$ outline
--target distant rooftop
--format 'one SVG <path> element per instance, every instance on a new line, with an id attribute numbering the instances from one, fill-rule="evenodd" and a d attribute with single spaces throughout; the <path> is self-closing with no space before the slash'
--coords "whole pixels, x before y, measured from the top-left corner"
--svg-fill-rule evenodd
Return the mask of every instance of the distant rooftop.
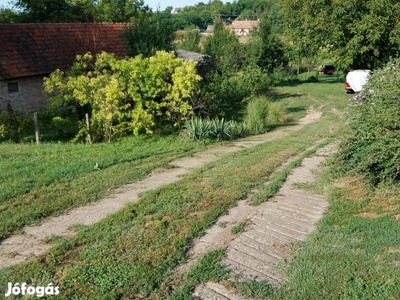
<path id="1" fill-rule="evenodd" d="M 65 70 L 69 69 L 75 61 L 76 55 L 88 52 L 95 53 L 99 53 L 103 51 L 114 53 L 119 57 L 125 57 L 125 42 L 120 37 L 126 24 L 94 23 L 49 24 L 40 23 L 36 24 L 0 24 L 0 80 L 37 75 L 46 75 L 58 69 Z"/>
<path id="2" fill-rule="evenodd" d="M 184 60 L 193 60 L 199 62 L 203 60 L 205 56 L 205 55 L 200 53 L 188 51 L 186 50 L 178 49 L 177 51 L 176 49 L 177 55 L 178 57 Z"/>
<path id="3" fill-rule="evenodd" d="M 258 28 L 260 23 L 260 21 L 258 20 L 235 20 L 232 24 L 232 29 L 249 29 Z"/>

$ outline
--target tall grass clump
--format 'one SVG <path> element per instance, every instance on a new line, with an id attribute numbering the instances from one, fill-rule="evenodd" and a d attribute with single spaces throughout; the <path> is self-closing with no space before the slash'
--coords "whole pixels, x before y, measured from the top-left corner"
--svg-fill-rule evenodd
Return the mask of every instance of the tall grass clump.
<path id="1" fill-rule="evenodd" d="M 268 125 L 277 124 L 282 124 L 287 122 L 288 121 L 288 117 L 286 111 L 286 110 L 281 104 L 274 102 L 269 102 L 268 105 L 268 110 L 267 123 Z"/>
<path id="2" fill-rule="evenodd" d="M 351 104 L 348 113 L 347 125 L 342 139 L 340 145 L 340 150 L 335 158 L 336 164 L 336 169 L 340 174 L 347 173 L 365 176 L 370 183 L 375 186 L 382 183 L 387 184 L 398 184 L 400 179 L 400 100 L 400 61 L 396 61 L 379 70 L 375 71 L 370 80 L 361 92 L 350 100 Z"/>
<path id="3" fill-rule="evenodd" d="M 232 138 L 232 139 L 244 137 L 249 135 L 250 133 L 250 132 L 245 122 L 230 121 L 230 134 Z"/>
<path id="4" fill-rule="evenodd" d="M 248 127 L 251 133 L 255 134 L 264 132 L 266 129 L 268 113 L 268 98 L 261 96 L 257 96 L 259 97 L 254 97 L 250 99 L 247 105 L 246 110 L 246 114 L 244 120 Z"/>
<path id="5" fill-rule="evenodd" d="M 247 105 L 246 110 L 244 121 L 247 126 L 249 131 L 253 134 L 258 134 L 267 131 L 268 125 L 273 124 L 283 123 L 287 121 L 287 116 L 286 111 L 284 107 L 278 103 L 273 102 L 270 98 L 263 96 L 259 96 L 250 98 Z"/>

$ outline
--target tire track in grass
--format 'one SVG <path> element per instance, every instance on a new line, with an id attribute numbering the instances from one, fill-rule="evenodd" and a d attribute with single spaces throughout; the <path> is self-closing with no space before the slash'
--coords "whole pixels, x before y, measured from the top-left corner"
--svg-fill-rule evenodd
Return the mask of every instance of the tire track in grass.
<path id="1" fill-rule="evenodd" d="M 308 234 L 313 231 L 315 225 L 322 216 L 328 204 L 325 197 L 313 194 L 307 191 L 295 187 L 295 183 L 306 183 L 314 181 L 312 171 L 331 154 L 335 151 L 331 144 L 321 148 L 313 156 L 302 159 L 301 165 L 293 170 L 276 195 L 268 201 L 255 208 L 246 216 L 248 225 L 242 233 L 232 238 L 228 243 L 225 257 L 222 261 L 222 265 L 226 266 L 230 272 L 237 280 L 248 282 L 254 281 L 263 282 L 273 286 L 282 283 L 285 279 L 282 267 L 290 257 L 286 250 L 292 243 L 305 240 Z M 197 299 L 223 299 L 227 300 L 244 299 L 242 296 L 220 283 L 207 282 L 196 287 L 193 297 Z M 214 243 L 221 239 L 221 235 L 214 236 Z M 214 249 L 225 246 L 221 244 L 213 245 Z M 208 241 L 212 240 L 210 235 Z M 213 234 L 211 229 L 209 233 Z"/>
<path id="2" fill-rule="evenodd" d="M 309 111 L 308 115 L 302 119 L 295 125 L 278 129 L 270 133 L 252 137 L 233 142 L 229 145 L 216 147 L 196 153 L 190 158 L 179 159 L 170 163 L 174 168 L 158 172 L 154 172 L 148 177 L 132 184 L 129 184 L 117 189 L 107 197 L 94 203 L 76 208 L 63 215 L 46 219 L 40 225 L 34 226 L 26 226 L 20 231 L 23 233 L 14 235 L 0 241 L 0 268 L 13 265 L 35 258 L 47 251 L 52 245 L 44 243 L 44 240 L 50 236 L 57 236 L 66 237 L 74 235 L 75 231 L 70 228 L 80 224 L 87 225 L 94 224 L 107 216 L 121 209 L 125 204 L 136 202 L 139 198 L 140 194 L 174 182 L 178 181 L 182 175 L 186 174 L 193 168 L 199 167 L 208 162 L 212 161 L 225 154 L 239 151 L 283 136 L 300 129 L 305 125 L 319 119 L 322 113 L 316 111 Z"/>

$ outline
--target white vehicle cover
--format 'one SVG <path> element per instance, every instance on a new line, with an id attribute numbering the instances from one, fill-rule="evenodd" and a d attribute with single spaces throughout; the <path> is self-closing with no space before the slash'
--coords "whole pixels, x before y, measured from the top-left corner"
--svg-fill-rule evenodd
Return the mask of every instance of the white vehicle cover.
<path id="1" fill-rule="evenodd" d="M 348 73 L 346 77 L 346 81 L 350 86 L 354 92 L 359 92 L 362 90 L 364 85 L 368 82 L 369 78 L 370 78 L 371 70 L 353 70 Z"/>

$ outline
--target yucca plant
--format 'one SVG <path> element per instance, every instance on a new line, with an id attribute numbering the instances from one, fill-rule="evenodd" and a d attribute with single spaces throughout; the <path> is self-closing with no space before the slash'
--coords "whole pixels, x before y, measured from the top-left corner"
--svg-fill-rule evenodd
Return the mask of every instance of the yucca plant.
<path id="1" fill-rule="evenodd" d="M 199 117 L 194 117 L 192 118 L 187 120 L 186 122 L 185 129 L 185 133 L 189 138 L 194 139 L 200 139 L 198 140 L 210 138 L 211 123 L 207 120 L 205 120 Z"/>
<path id="2" fill-rule="evenodd" d="M 215 119 L 211 120 L 210 125 L 210 134 L 211 138 L 218 140 L 224 140 L 231 139 L 230 129 L 231 125 L 229 121 L 227 121 L 223 118 L 221 119 Z"/>
<path id="3" fill-rule="evenodd" d="M 194 117 L 186 121 L 185 129 L 183 134 L 192 139 L 205 140 L 203 139 L 223 140 L 232 139 L 231 130 L 231 122 L 227 121 L 223 118 L 221 119 L 205 120 L 198 117 Z"/>
<path id="4" fill-rule="evenodd" d="M 230 134 L 232 138 L 238 138 L 243 137 L 249 135 L 249 130 L 247 124 L 244 122 L 242 122 L 230 121 Z"/>

